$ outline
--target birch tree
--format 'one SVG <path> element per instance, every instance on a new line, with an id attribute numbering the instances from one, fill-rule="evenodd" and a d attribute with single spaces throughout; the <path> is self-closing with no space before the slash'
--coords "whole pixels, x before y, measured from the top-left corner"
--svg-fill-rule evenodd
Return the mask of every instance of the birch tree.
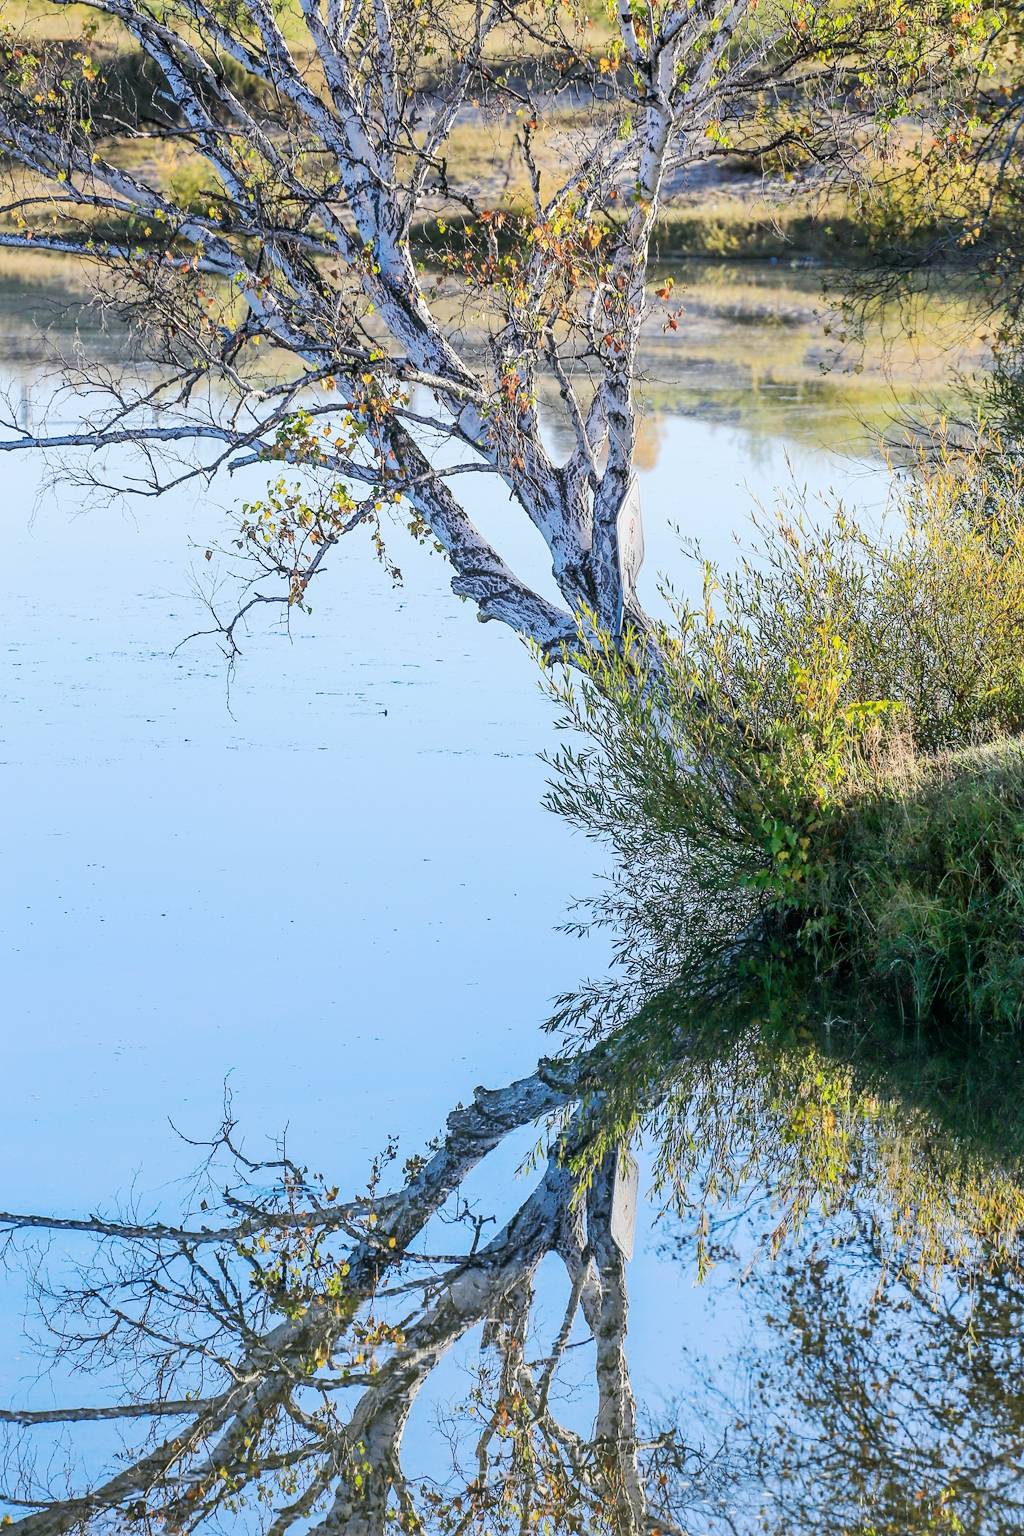
<path id="1" fill-rule="evenodd" d="M 592 16 L 574 2 L 303 0 L 282 8 L 267 0 L 179 0 L 154 8 L 140 0 L 55 0 L 54 11 L 93 20 L 79 41 L 43 43 L 6 29 L 0 53 L 0 144 L 10 172 L 10 194 L 0 212 L 0 245 L 87 261 L 100 293 L 136 331 L 138 370 L 117 378 L 79 361 L 62 376 L 85 420 L 73 433 L 32 428 L 12 411 L 2 449 L 132 447 L 141 457 L 132 485 L 154 496 L 170 485 L 264 461 L 303 468 L 242 511 L 235 553 L 249 557 L 244 611 L 261 604 L 303 605 L 331 550 L 356 529 L 369 527 L 380 551 L 389 508 L 448 559 L 454 593 L 547 651 L 574 645 L 581 610 L 611 635 L 647 627 L 635 593 L 640 511 L 635 492 L 639 354 L 644 325 L 679 325 L 670 278 L 650 292 L 652 244 L 666 200 L 696 166 L 729 152 L 756 169 L 772 151 L 852 174 L 871 125 L 864 106 L 899 103 L 924 80 L 944 0 L 880 0 L 842 12 L 799 0 L 632 0 Z M 544 539 L 559 600 L 535 592 L 470 518 L 453 480 L 476 474 Z M 509 196 L 484 195 L 458 154 L 458 136 L 477 130 L 501 142 Z M 556 455 L 541 422 L 544 390 L 569 449 Z M 221 620 L 230 650 L 236 640 L 235 613 Z"/>
<path id="2" fill-rule="evenodd" d="M 249 572 L 239 605 L 217 619 L 230 652 L 243 617 L 260 605 L 304 606 L 331 552 L 362 527 L 391 560 L 387 507 L 448 559 L 454 593 L 548 653 L 571 655 L 590 629 L 657 647 L 635 591 L 638 510 L 634 476 L 643 327 L 680 324 L 671 283 L 649 284 L 656 229 L 667 196 L 698 163 L 736 153 L 755 165 L 781 147 L 852 172 L 870 122 L 861 109 L 872 94 L 893 109 L 926 78 L 944 5 L 877 0 L 847 11 L 796 0 L 630 0 L 594 17 L 575 7 L 499 0 L 309 0 L 278 10 L 267 0 L 54 0 L 53 10 L 97 23 L 68 43 L 6 30 L 0 49 L 0 141 L 9 177 L 0 244 L 84 263 L 134 339 L 121 373 L 74 358 L 61 369 L 81 424 L 52 432 L 12 415 L 0 449 L 97 453 L 122 446 L 137 454 L 134 486 L 148 495 L 261 463 L 275 465 L 266 495 L 240 509 L 236 550 Z M 566 1152 L 581 1130 L 576 1105 L 601 1091 L 600 1050 L 551 1065 L 452 1114 L 444 1140 L 395 1191 L 345 1203 L 289 1164 L 270 1198 L 258 1168 L 217 1214 L 193 1212 L 177 1225 L 9 1213 L 0 1222 L 12 1236 L 34 1231 L 96 1239 L 99 1263 L 52 1314 L 59 1348 L 79 1365 L 114 1366 L 124 1386 L 113 1402 L 3 1411 L 15 1431 L 12 1495 L 25 1536 L 75 1529 L 195 1529 L 259 1495 L 275 1536 L 296 1526 L 356 1535 L 418 1529 L 425 1516 L 400 1467 L 410 1405 L 444 1352 L 479 1324 L 500 1362 L 497 1405 L 478 1440 L 475 1482 L 449 1530 L 494 1529 L 508 1487 L 522 1519 L 571 1484 L 579 1500 L 561 1527 L 637 1534 L 674 1528 L 644 1483 L 651 1456 L 670 1447 L 642 1444 L 625 1358 L 626 1286 L 609 1219 L 618 1152 L 602 1159 L 586 1199 L 577 1198 Z M 424 1246 L 424 1230 L 481 1160 L 513 1131 L 558 1116 L 537 1184 L 505 1225 L 446 1256 Z M 57 1487 L 42 1477 L 24 1438 L 54 1425 L 106 1420 L 153 1427 L 122 1463 L 81 1486 Z M 534 591 L 472 521 L 457 486 L 472 473 L 544 540 L 557 598 Z M 578 1311 L 593 1339 L 597 1406 L 592 1439 L 575 1438 L 555 1417 L 551 1383 Z M 529 1364 L 525 1344 L 537 1266 L 552 1252 L 562 1261 L 570 1294 L 564 1323 L 544 1358 Z M 455 153 L 458 133 L 480 123 L 500 132 L 519 201 L 482 193 Z M 563 430 L 546 432 L 541 397 Z"/>

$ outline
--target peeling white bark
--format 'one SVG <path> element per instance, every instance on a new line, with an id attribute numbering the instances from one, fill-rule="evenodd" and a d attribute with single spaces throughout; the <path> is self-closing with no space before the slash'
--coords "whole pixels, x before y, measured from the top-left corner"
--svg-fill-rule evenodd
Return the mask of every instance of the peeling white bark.
<path id="1" fill-rule="evenodd" d="M 382 493 L 403 495 L 441 544 L 454 569 L 453 589 L 480 610 L 548 649 L 572 640 L 576 615 L 585 607 L 612 633 L 645 620 L 622 581 L 616 524 L 632 480 L 637 418 L 635 384 L 649 250 L 669 158 L 684 154 L 725 98 L 762 61 L 771 38 L 747 52 L 739 79 L 723 62 L 747 0 L 670 0 L 640 27 L 627 7 L 619 18 L 622 48 L 634 78 L 615 87 L 637 126 L 625 142 L 613 123 L 567 155 L 562 182 L 542 199 L 527 126 L 519 136 L 541 233 L 566 217 L 585 222 L 622 186 L 630 187 L 628 216 L 612 233 L 591 278 L 593 292 L 568 326 L 552 296 L 561 281 L 557 244 L 542 235 L 528 250 L 512 298 L 493 280 L 487 290 L 494 317 L 484 356 L 464 346 L 460 327 L 428 300 L 411 252 L 414 221 L 429 214 L 452 130 L 476 94 L 486 90 L 493 106 L 540 116 L 548 102 L 541 89 L 496 83 L 485 56 L 494 29 L 548 27 L 548 47 L 571 47 L 558 22 L 483 3 L 448 20 L 443 6 L 432 9 L 427 34 L 435 59 L 451 58 L 428 91 L 416 28 L 386 0 L 300 0 L 314 68 L 292 50 L 266 0 L 247 0 L 244 26 L 232 27 L 209 0 L 174 0 L 157 14 L 139 0 L 83 0 L 153 61 L 177 122 L 164 136 L 187 143 L 217 177 L 216 201 L 207 210 L 177 203 L 165 186 L 116 164 L 82 123 L 50 120 L 11 82 L 0 85 L 0 148 L 48 186 L 53 209 L 145 220 L 148 244 L 100 246 L 81 235 L 4 228 L 0 244 L 82 255 L 125 277 L 173 322 L 179 265 L 232 282 L 246 305 L 245 317 L 200 340 L 196 366 L 179 357 L 179 420 L 154 424 L 124 398 L 76 434 L 14 431 L 0 447 L 84 449 L 125 442 L 144 448 L 186 440 L 196 377 L 225 380 L 240 399 L 219 423 L 197 424 L 195 442 L 220 437 L 222 468 L 266 452 L 297 398 L 273 401 L 241 378 L 234 361 L 249 337 L 264 336 L 294 356 L 306 376 L 356 382 L 369 371 L 383 384 L 417 377 L 432 394 L 431 430 L 480 456 L 545 540 L 562 605 L 542 600 L 482 536 L 398 415 L 376 421 L 366 460 L 327 455 L 321 467 L 365 483 L 375 463 L 416 459 L 416 475 L 380 470 Z M 552 371 L 576 446 L 564 463 L 555 463 L 542 440 L 533 391 L 543 369 Z M 267 118 L 210 61 L 211 46 L 282 104 L 287 135 Z M 587 363 L 589 399 L 578 392 L 580 357 Z M 164 259 L 152 256 L 153 232 L 164 235 Z M 577 68 L 595 70 L 583 52 Z M 239 432 L 238 410 L 251 418 Z"/>

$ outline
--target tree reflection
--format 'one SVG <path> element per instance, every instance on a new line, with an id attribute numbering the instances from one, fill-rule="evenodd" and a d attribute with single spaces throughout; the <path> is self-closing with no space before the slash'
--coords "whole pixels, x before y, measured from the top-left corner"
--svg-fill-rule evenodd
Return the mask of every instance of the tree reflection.
<path id="1" fill-rule="evenodd" d="M 727 1392 L 725 1411 L 733 1453 L 745 1470 L 724 1499 L 727 1515 L 707 1519 L 708 1531 L 755 1530 L 777 1536 L 826 1531 L 856 1536 L 1010 1536 L 1024 1528 L 1024 1335 L 1024 1284 L 1016 1273 L 977 1272 L 968 1283 L 928 1292 L 889 1278 L 870 1223 L 863 1218 L 838 1246 L 835 1231 L 820 1229 L 783 1266 L 737 1267 L 734 1280 L 747 1302 L 750 1333 L 724 1384 L 720 1367 L 710 1374 L 693 1363 L 709 1394 Z"/>
<path id="2" fill-rule="evenodd" d="M 608 1161 L 580 1199 L 565 1156 L 573 1125 L 554 1138 L 530 1195 L 497 1232 L 459 1190 L 466 1175 L 510 1131 L 560 1107 L 577 1085 L 571 1068 L 550 1066 L 455 1112 L 432 1155 L 406 1163 L 404 1184 L 391 1190 L 395 1148 L 374 1167 L 366 1194 L 352 1201 L 283 1154 L 267 1163 L 246 1158 L 229 1120 L 209 1148 L 189 1207 L 174 1225 L 123 1216 L 75 1220 L 6 1214 L 7 1248 L 27 1256 L 50 1343 L 64 1374 L 93 1372 L 107 1401 L 45 1410 L 8 1410 L 7 1494 L 25 1536 L 75 1529 L 199 1530 L 229 1517 L 280 1535 L 293 1527 L 359 1536 L 401 1531 L 669 1533 L 678 1529 L 670 1508 L 700 1461 L 671 1434 L 641 1435 L 626 1359 L 627 1297 L 623 1257 L 610 1236 L 615 1160 Z M 453 1474 L 414 1479 L 402 1469 L 402 1440 L 412 1405 L 430 1374 L 456 1342 L 476 1326 L 482 1330 L 481 1363 L 464 1406 L 445 1421 Z M 596 1416 L 585 1434 L 559 1413 L 561 1367 L 581 1327 L 591 1349 Z M 53 1436 L 74 1460 L 89 1421 L 114 1421 L 127 1445 L 103 1474 L 71 1487 Z M 538 1265 L 556 1255 L 567 1277 L 568 1300 L 554 1339 L 538 1349 L 532 1330 Z M 91 1243 L 89 1255 L 70 1281 L 49 1279 L 34 1244 L 68 1232 Z"/>
<path id="3" fill-rule="evenodd" d="M 770 1225 L 787 1236 L 785 1264 L 739 1265 L 735 1283 L 757 1302 L 746 1371 L 687 1378 L 692 1421 L 650 1427 L 636 1405 L 628 1364 L 626 1263 L 612 1233 L 619 1150 L 594 1160 L 606 1046 L 557 1062 L 453 1111 L 440 1141 L 400 1167 L 392 1144 L 353 1200 L 286 1154 L 252 1161 L 239 1143 L 230 1116 L 209 1145 L 182 1211 L 170 1222 L 125 1209 L 114 1218 L 0 1214 L 7 1261 L 24 1261 L 60 1378 L 94 1377 L 90 1400 L 47 1409 L 16 1405 L 0 1413 L 7 1435 L 4 1496 L 25 1536 L 71 1531 L 248 1529 L 381 1536 L 388 1532 L 649 1536 L 687 1531 L 795 1533 L 826 1530 L 853 1536 L 938 1532 L 1007 1536 L 1024 1518 L 1019 1165 L 998 1166 L 990 1121 L 941 1113 L 947 1077 L 923 1072 L 915 1093 L 906 1054 L 896 1057 L 875 1038 L 832 1058 L 807 1042 L 757 1053 L 740 1041 L 714 1052 L 675 1028 L 676 1056 L 689 1052 L 688 1119 L 694 1154 L 690 1209 L 711 1257 L 723 1257 L 711 1194 L 741 1202 L 752 1195 L 772 1206 Z M 512 1135 L 543 1125 L 527 1195 L 503 1222 L 467 1194 L 470 1173 Z M 479 1340 L 469 1386 L 442 1414 L 427 1471 L 410 1469 L 406 1430 L 415 1401 L 457 1344 Z M 929 1254 L 951 1254 L 945 1269 L 895 1264 L 894 1239 L 910 1242 L 921 1227 Z M 541 1265 L 560 1270 L 559 1316 L 545 1318 L 553 1287 Z M 62 1244 L 87 1246 L 71 1269 Z"/>

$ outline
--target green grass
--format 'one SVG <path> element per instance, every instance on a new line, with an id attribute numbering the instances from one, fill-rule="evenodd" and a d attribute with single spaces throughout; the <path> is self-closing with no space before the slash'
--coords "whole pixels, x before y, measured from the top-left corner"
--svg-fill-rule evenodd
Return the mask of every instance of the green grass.
<path id="1" fill-rule="evenodd" d="M 943 1046 L 969 1048 L 980 1040 L 1024 1039 L 1024 738 L 1009 738 L 996 743 L 930 758 L 907 757 L 901 764 L 852 797 L 840 820 L 819 897 L 828 932 L 824 953 L 881 1002 L 886 1002 L 913 1033 Z"/>

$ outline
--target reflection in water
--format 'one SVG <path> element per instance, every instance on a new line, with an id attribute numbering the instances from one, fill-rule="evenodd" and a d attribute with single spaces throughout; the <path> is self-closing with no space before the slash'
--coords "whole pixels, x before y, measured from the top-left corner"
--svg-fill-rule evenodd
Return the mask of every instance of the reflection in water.
<path id="1" fill-rule="evenodd" d="M 760 1191 L 709 1234 L 720 1277 L 746 1307 L 747 1337 L 726 1372 L 702 1359 L 703 1338 L 685 1340 L 686 1368 L 638 1410 L 627 1355 L 628 1290 L 619 1165 L 612 1155 L 583 1191 L 567 1166 L 586 1122 L 572 1108 L 586 1088 L 591 1061 L 543 1063 L 536 1073 L 453 1112 L 442 1140 L 398 1171 L 394 1145 L 374 1165 L 365 1194 L 351 1200 L 279 1149 L 269 1162 L 247 1158 L 228 1119 L 207 1149 L 184 1208 L 171 1220 L 144 1219 L 136 1210 L 66 1221 L 36 1214 L 0 1216 L 7 1257 L 27 1263 L 49 1350 L 65 1379 L 96 1383 L 50 1408 L 0 1411 L 7 1433 L 3 1494 L 24 1536 L 69 1530 L 306 1530 L 380 1536 L 387 1531 L 568 1536 L 673 1536 L 699 1529 L 713 1536 L 742 1532 L 1009 1536 L 1024 1515 L 1024 1276 L 1013 1266 L 990 1272 L 981 1242 L 973 1263 L 932 1292 L 891 1275 L 878 1204 L 849 1202 L 841 1219 L 811 1219 L 775 1264 L 759 1253 Z M 505 1219 L 465 1192 L 473 1168 L 519 1128 L 561 1115 L 519 1206 Z M 405 1432 L 416 1397 L 435 1387 L 435 1423 L 428 1470 L 406 1463 Z M 37 1247 L 39 1239 L 89 1245 L 70 1270 Z M 434 1385 L 450 1354 L 466 1337 L 457 1388 Z M 918 1144 L 919 1172 L 926 1175 L 930 1146 Z"/>
<path id="2" fill-rule="evenodd" d="M 976 1322 L 994 1364 L 972 1406 L 946 1348 L 909 1291 L 869 1315 L 862 1308 L 881 1266 L 869 1247 L 846 1250 L 860 1291 L 847 1300 L 844 1269 L 796 1271 L 804 1291 L 768 1300 L 776 1270 L 756 1269 L 754 1355 L 779 1342 L 762 1409 L 791 1439 L 713 1403 L 737 1397 L 744 1361 L 719 1343 L 711 1383 L 683 1372 L 678 1357 L 691 1317 L 706 1332 L 706 1305 L 638 1246 L 631 1344 L 638 1408 L 626 1361 L 626 1270 L 610 1234 L 611 1168 L 581 1203 L 555 1158 L 504 1211 L 509 1165 L 473 1186 L 471 1169 L 509 1133 L 564 1103 L 570 1086 L 550 1071 L 455 1116 L 444 1144 L 400 1175 L 386 1162 L 362 1200 L 348 1201 L 300 1167 L 246 1162 L 222 1139 L 183 1210 L 174 1192 L 163 1227 L 130 1208 L 121 1222 L 8 1221 L 37 1278 L 57 1367 L 49 1395 L 7 1388 L 11 1512 L 38 1534 L 78 1522 L 116 1528 L 272 1527 L 510 1532 L 754 1531 L 767 1493 L 781 1510 L 773 1530 L 851 1530 L 951 1530 L 958 1507 L 987 1535 L 1021 1471 L 1008 1279 L 1004 1318 L 979 1282 Z M 529 1032 L 565 973 L 544 935 L 591 859 L 549 822 L 516 811 L 540 795 L 533 757 L 548 723 L 518 656 L 431 606 L 431 568 L 402 559 L 412 578 L 384 634 L 375 574 L 339 575 L 338 623 L 318 612 L 317 647 L 251 647 L 252 687 L 241 676 L 228 717 L 217 666 L 165 655 L 194 623 L 178 593 L 187 504 L 172 501 L 143 548 L 111 517 L 23 542 L 10 562 L 19 614 L 5 699 L 15 802 L 31 834 L 12 850 L 13 1005 L 25 1027 L 6 1117 L 9 1176 L 49 1206 L 91 1211 L 96 1189 L 121 1187 L 141 1160 L 153 1189 L 162 1116 L 212 1089 L 230 1069 L 266 1104 L 265 1128 L 289 1119 L 323 1166 L 377 1141 L 382 1123 L 420 1134 L 481 1075 L 497 1081 L 535 1051 Z M 854 418 L 885 421 L 893 392 L 877 366 L 852 380 L 821 377 L 815 275 L 735 274 L 717 286 L 704 272 L 691 281 L 685 336 L 651 345 L 644 446 L 651 574 L 672 558 L 667 526 L 684 494 L 723 543 L 738 525 L 748 495 L 733 488 L 764 456 L 760 490 L 769 495 L 785 446 L 851 441 Z M 38 324 L 66 334 L 95 323 L 45 260 L 0 282 L 5 354 L 15 394 L 37 388 Z M 978 1489 L 1003 1489 L 984 1519 L 940 1491 L 967 1467 Z M 508 894 L 492 907 L 494 876 L 475 873 L 484 816 Z M 427 1436 L 405 1432 L 414 1400 L 429 1398 L 440 1419 Z M 87 354 L 120 358 L 121 338 L 93 331 Z M 36 1267 L 32 1234 L 62 1244 L 52 1268 Z M 313 806 L 318 842 L 279 828 Z M 467 800 L 482 812 L 462 841 L 455 806 Z M 21 1150 L 34 1134 L 39 1161 L 23 1174 Z M 913 1352 L 927 1348 L 935 1370 L 914 1375 Z M 457 948 L 438 948 L 439 925 L 466 938 Z M 688 1401 L 675 1421 L 659 1405 L 679 1393 Z M 288 879 L 266 847 L 286 843 Z M 890 1398 L 907 1433 L 890 1435 Z M 808 454 L 804 474 L 832 473 Z M 83 1394 L 76 1367 L 95 1372 Z"/>
<path id="3" fill-rule="evenodd" d="M 639 473 L 649 473 L 656 469 L 662 444 L 663 424 L 658 415 L 649 415 L 641 418 L 637 429 L 634 461 Z"/>
<path id="4" fill-rule="evenodd" d="M 406 1185 L 389 1190 L 391 1153 L 375 1166 L 367 1195 L 351 1202 L 284 1156 L 255 1164 L 237 1149 L 229 1122 L 210 1148 L 189 1206 L 173 1225 L 124 1217 L 65 1223 L 30 1216 L 1 1218 L 11 1242 L 69 1228 L 93 1241 L 93 1255 L 69 1284 L 52 1284 L 34 1271 L 48 1338 L 67 1371 L 109 1374 L 118 1385 L 104 1401 L 0 1414 L 14 1432 L 6 1492 L 25 1535 L 75 1528 L 203 1529 L 226 1517 L 253 1517 L 276 1535 L 294 1527 L 375 1536 L 386 1530 L 519 1533 L 534 1529 L 638 1536 L 679 1529 L 673 1510 L 703 1465 L 670 1431 L 641 1439 L 625 1350 L 627 1309 L 625 1261 L 613 1234 L 616 1168 L 607 1164 L 579 1199 L 557 1141 L 532 1192 L 503 1226 L 463 1197 L 460 1182 L 505 1133 L 578 1092 L 578 1074 L 551 1066 L 450 1116 L 444 1141 L 429 1158 L 406 1164 Z M 473 1328 L 483 1329 L 481 1355 L 461 1404 L 448 1407 L 442 1432 L 452 1456 L 436 1455 L 429 1478 L 407 1476 L 401 1448 L 412 1402 L 452 1346 Z M 54 1430 L 67 1432 L 70 1461 L 80 1460 L 83 1427 L 112 1421 L 127 1434 L 126 1448 L 75 1486 L 54 1475 Z M 590 1354 L 596 1411 L 586 1431 L 564 1416 L 563 1365 L 583 1344 Z M 558 1331 L 541 1341 L 532 1324 L 538 1268 L 549 1253 L 562 1262 L 565 1300 Z"/>
<path id="5" fill-rule="evenodd" d="M 725 1508 L 708 1499 L 706 1528 L 711 1532 L 758 1531 L 780 1536 L 833 1532 L 851 1536 L 1009 1536 L 1024 1526 L 1024 1339 L 1024 1283 L 1018 1273 L 978 1274 L 969 1288 L 912 1289 L 899 1282 L 878 1286 L 885 1269 L 868 1220 L 861 1219 L 837 1247 L 834 1232 L 818 1229 L 775 1265 L 751 1265 L 727 1239 L 720 1246 L 723 1280 L 743 1302 L 746 1334 L 727 1379 L 692 1352 L 691 1368 L 702 1402 L 712 1408 L 700 1418 L 705 1434 L 727 1436 L 733 1473 L 727 1482 Z M 684 1401 L 672 1420 L 681 1434 L 694 1422 L 693 1412 Z"/>
<path id="6" fill-rule="evenodd" d="M 989 353 L 971 322 L 974 299 L 951 285 L 945 292 L 937 285 L 915 300 L 903 299 L 898 314 L 883 312 L 862 340 L 848 339 L 822 295 L 823 272 L 800 265 L 695 263 L 672 269 L 685 303 L 679 331 L 666 335 L 655 326 L 646 338 L 642 374 L 647 413 L 645 471 L 657 463 L 658 416 L 694 415 L 709 421 L 739 423 L 748 431 L 847 451 L 861 449 L 892 428 L 912 402 L 926 418 L 949 403 L 952 367 L 968 377 L 986 365 Z M 102 308 L 89 306 L 95 275 L 67 258 L 5 251 L 0 256 L 0 318 L 5 366 L 24 382 L 35 375 L 54 340 L 66 357 L 75 337 L 92 364 L 125 363 L 126 335 Z"/>

